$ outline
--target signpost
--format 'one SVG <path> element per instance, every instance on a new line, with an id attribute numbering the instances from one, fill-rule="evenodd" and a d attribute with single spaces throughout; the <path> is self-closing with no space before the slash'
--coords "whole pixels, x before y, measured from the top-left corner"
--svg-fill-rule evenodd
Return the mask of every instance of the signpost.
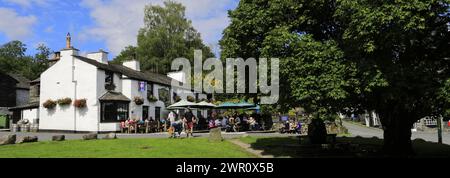
<path id="1" fill-rule="evenodd" d="M 438 130 L 437 128 L 438 132 L 438 143 L 441 144 L 442 144 L 442 117 L 438 117 L 437 120 L 437 124 Z"/>

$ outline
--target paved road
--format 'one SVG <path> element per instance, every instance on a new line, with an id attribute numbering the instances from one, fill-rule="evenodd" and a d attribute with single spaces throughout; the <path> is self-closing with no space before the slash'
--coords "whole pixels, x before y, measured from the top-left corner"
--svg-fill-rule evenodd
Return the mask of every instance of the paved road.
<path id="1" fill-rule="evenodd" d="M 370 128 L 360 125 L 352 123 L 347 122 L 343 122 L 344 126 L 348 129 L 352 136 L 357 136 L 366 137 L 370 138 L 375 136 L 379 138 L 383 138 L 383 132 L 381 129 L 375 128 Z M 437 142 L 438 138 L 437 133 L 419 132 L 413 132 L 412 135 L 412 139 L 420 138 L 431 142 Z M 448 144 L 450 145 L 450 133 L 446 132 L 443 132 L 443 143 Z"/>

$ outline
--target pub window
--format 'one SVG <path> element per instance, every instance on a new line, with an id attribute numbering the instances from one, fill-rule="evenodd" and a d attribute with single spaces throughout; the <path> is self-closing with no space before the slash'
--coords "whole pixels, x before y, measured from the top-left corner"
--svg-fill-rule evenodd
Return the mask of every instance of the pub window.
<path id="1" fill-rule="evenodd" d="M 113 80 L 114 76 L 113 78 L 113 72 L 109 71 L 106 71 L 105 74 L 106 74 L 105 77 L 105 84 L 113 84 Z"/>
<path id="2" fill-rule="evenodd" d="M 153 84 L 152 83 L 148 83 L 147 86 L 147 96 L 152 96 L 153 94 Z"/>
<path id="3" fill-rule="evenodd" d="M 129 115 L 129 104 L 124 102 L 102 102 L 101 105 L 101 122 L 118 122 L 123 121 L 128 119 Z"/>
<path id="4" fill-rule="evenodd" d="M 160 120 L 161 116 L 161 107 L 155 107 L 155 120 Z"/>

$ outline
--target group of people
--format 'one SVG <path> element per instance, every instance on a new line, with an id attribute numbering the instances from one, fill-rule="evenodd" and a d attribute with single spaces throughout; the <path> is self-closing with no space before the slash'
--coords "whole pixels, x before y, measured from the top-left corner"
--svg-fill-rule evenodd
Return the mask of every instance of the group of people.
<path id="1" fill-rule="evenodd" d="M 283 121 L 283 126 L 280 130 L 281 133 L 298 134 L 302 134 L 302 124 L 301 122 L 294 119 L 288 119 L 290 120 Z"/>
<path id="2" fill-rule="evenodd" d="M 194 125 L 197 121 L 197 119 L 194 115 L 190 109 L 187 109 L 185 113 L 181 117 L 176 113 L 172 111 L 170 112 L 168 116 L 168 120 L 170 123 L 169 131 L 169 135 L 173 138 L 180 137 L 184 127 L 185 130 L 188 138 L 189 136 L 193 137 L 193 131 Z"/>
<path id="3" fill-rule="evenodd" d="M 121 128 L 129 133 L 145 130 L 146 133 L 153 132 L 167 131 L 171 138 L 175 138 L 180 137 L 184 130 L 188 137 L 193 137 L 194 128 L 200 130 L 216 128 L 220 128 L 224 131 L 229 132 L 237 132 L 250 130 L 251 131 L 263 130 L 263 125 L 258 122 L 255 115 L 245 115 L 247 114 L 240 115 L 236 114 L 224 115 L 220 115 L 213 111 L 206 119 L 200 115 L 198 119 L 188 107 L 183 114 L 179 114 L 173 111 L 169 112 L 167 119 L 163 118 L 160 120 L 155 120 L 151 117 L 144 120 L 133 119 L 129 119 L 121 123 Z"/>
<path id="4" fill-rule="evenodd" d="M 134 119 L 128 119 L 122 122 L 121 123 L 121 128 L 122 132 L 126 132 L 125 131 L 129 133 L 135 132 L 142 131 L 146 133 L 153 132 L 157 132 L 160 130 L 161 126 L 162 125 L 151 117 L 149 118 L 144 120 Z"/>
<path id="5" fill-rule="evenodd" d="M 259 124 L 254 116 L 241 115 L 241 116 L 237 115 L 237 114 L 219 117 L 215 117 L 216 113 L 213 113 L 213 116 L 209 119 L 208 124 L 208 129 L 220 127 L 223 131 L 230 132 L 237 132 L 241 131 L 246 130 L 254 131 L 263 129 L 261 125 Z"/>

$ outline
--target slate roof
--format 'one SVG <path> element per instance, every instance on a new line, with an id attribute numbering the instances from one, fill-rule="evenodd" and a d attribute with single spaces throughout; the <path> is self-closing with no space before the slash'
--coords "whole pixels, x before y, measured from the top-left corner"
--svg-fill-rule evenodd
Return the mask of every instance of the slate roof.
<path id="1" fill-rule="evenodd" d="M 40 83 L 40 77 L 30 82 L 30 83 L 34 84 L 32 83 Z"/>
<path id="2" fill-rule="evenodd" d="M 21 89 L 30 89 L 30 80 L 29 80 L 21 75 L 19 74 L 10 73 L 6 74 L 8 75 L 17 81 L 16 88 Z"/>
<path id="3" fill-rule="evenodd" d="M 133 79 L 144 81 L 170 86 L 171 84 L 172 79 L 169 77 L 164 75 L 148 72 L 142 72 L 131 69 L 122 65 L 109 63 L 107 64 L 101 63 L 95 60 L 80 56 L 73 56 L 78 59 L 87 63 L 95 66 L 100 69 L 114 72 L 119 73 Z"/>
<path id="4" fill-rule="evenodd" d="M 119 92 L 115 92 L 109 91 L 107 92 L 98 99 L 101 101 L 121 101 L 130 102 L 131 100 L 127 97 L 121 93 Z"/>
<path id="5" fill-rule="evenodd" d="M 20 106 L 16 106 L 16 107 L 9 108 L 9 110 L 17 110 L 30 109 L 39 108 L 39 102 L 31 102 L 33 103 L 28 103 L 24 105 Z"/>

